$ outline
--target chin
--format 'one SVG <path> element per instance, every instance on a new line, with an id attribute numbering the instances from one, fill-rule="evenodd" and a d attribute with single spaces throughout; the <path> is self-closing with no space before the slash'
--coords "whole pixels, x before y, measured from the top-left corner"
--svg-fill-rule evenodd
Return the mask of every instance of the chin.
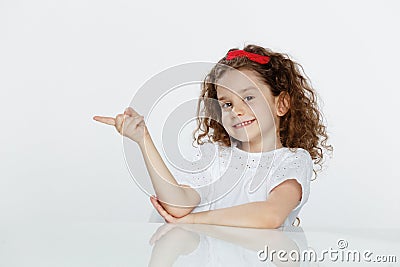
<path id="1" fill-rule="evenodd" d="M 251 136 L 239 136 L 231 135 L 231 139 L 232 138 L 237 141 L 242 142 L 250 142 L 250 140 L 254 140 L 255 137 Z"/>
<path id="2" fill-rule="evenodd" d="M 230 130 L 225 129 L 231 138 L 232 138 L 237 141 L 244 142 L 250 142 L 250 140 L 254 140 L 259 137 L 259 134 L 255 133 L 253 132 L 255 131 L 249 131 L 246 136 L 246 132 L 245 131 L 241 132 L 238 133 L 237 129 L 228 129 Z"/>

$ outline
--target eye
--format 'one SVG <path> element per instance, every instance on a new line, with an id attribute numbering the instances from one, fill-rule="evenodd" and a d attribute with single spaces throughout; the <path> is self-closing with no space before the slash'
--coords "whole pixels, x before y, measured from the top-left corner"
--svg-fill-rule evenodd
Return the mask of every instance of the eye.
<path id="1" fill-rule="evenodd" d="M 254 99 L 254 96 L 246 96 L 244 99 L 248 101 Z"/>
<path id="2" fill-rule="evenodd" d="M 228 102 L 226 103 L 224 103 L 221 107 L 224 109 L 231 107 L 232 104 Z"/>

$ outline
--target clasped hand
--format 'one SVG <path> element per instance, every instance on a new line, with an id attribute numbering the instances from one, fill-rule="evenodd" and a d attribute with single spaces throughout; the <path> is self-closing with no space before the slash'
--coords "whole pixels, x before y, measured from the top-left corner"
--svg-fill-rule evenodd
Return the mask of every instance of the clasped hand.
<path id="1" fill-rule="evenodd" d="M 168 213 L 162 206 L 157 198 L 151 195 L 150 200 L 152 204 L 156 210 L 167 223 L 173 223 L 177 224 L 181 223 L 186 224 L 192 224 L 197 223 L 195 219 L 196 215 L 195 213 L 190 213 L 182 217 L 178 218 L 175 217 Z"/>

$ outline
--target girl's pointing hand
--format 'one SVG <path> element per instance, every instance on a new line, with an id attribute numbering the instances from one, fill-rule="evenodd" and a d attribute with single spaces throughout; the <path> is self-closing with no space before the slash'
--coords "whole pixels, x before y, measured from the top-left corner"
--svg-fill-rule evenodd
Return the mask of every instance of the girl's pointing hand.
<path id="1" fill-rule="evenodd" d="M 115 126 L 116 130 L 122 135 L 127 137 L 136 142 L 139 143 L 143 142 L 144 138 L 148 133 L 147 128 L 144 121 L 144 117 L 139 114 L 132 108 L 128 107 L 123 114 L 119 114 L 114 118 L 112 117 L 94 116 L 93 119 L 99 122 L 110 125 Z"/>

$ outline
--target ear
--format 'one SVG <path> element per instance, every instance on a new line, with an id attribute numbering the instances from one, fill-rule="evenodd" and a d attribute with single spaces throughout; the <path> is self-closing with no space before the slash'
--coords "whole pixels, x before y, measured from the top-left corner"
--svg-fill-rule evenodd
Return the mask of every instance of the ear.
<path id="1" fill-rule="evenodd" d="M 289 111 L 290 107 L 290 96 L 287 92 L 283 91 L 275 99 L 275 104 L 278 117 L 279 116 L 283 116 Z"/>

